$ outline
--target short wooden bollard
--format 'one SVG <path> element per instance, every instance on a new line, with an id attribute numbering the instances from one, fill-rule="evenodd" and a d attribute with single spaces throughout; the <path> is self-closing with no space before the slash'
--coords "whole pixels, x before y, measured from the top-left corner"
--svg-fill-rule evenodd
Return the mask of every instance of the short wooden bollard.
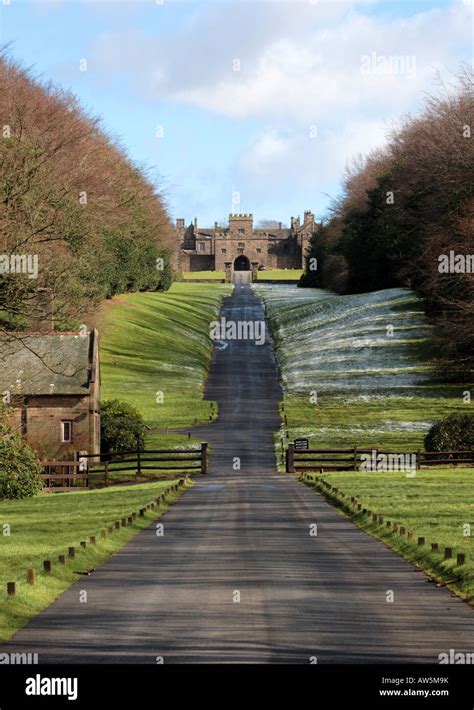
<path id="1" fill-rule="evenodd" d="M 14 596 L 16 593 L 16 582 L 8 582 L 7 585 L 7 592 L 9 596 Z"/>
<path id="2" fill-rule="evenodd" d="M 393 527 L 393 530 L 396 534 L 398 531 L 398 525 L 394 523 L 392 527 Z"/>
<path id="3" fill-rule="evenodd" d="M 452 556 L 452 548 L 446 547 L 444 551 L 444 559 L 450 559 Z"/>
<path id="4" fill-rule="evenodd" d="M 463 553 L 458 553 L 456 562 L 457 566 L 460 566 L 464 564 L 465 562 L 465 554 Z"/>
<path id="5" fill-rule="evenodd" d="M 121 522 L 121 526 L 124 527 L 125 527 L 127 523 L 126 518 L 122 518 Z"/>
<path id="6" fill-rule="evenodd" d="M 360 504 L 358 504 L 357 508 L 359 512 L 362 508 L 362 505 Z"/>
<path id="7" fill-rule="evenodd" d="M 44 560 L 43 562 L 43 566 L 44 572 L 48 574 L 51 573 L 52 568 L 52 564 L 50 560 Z"/>
<path id="8" fill-rule="evenodd" d="M 144 508 L 140 509 L 139 513 L 140 517 L 143 517 L 144 515 L 144 509 L 142 509 Z"/>
<path id="9" fill-rule="evenodd" d="M 86 548 L 86 541 L 81 541 L 80 544 L 82 548 Z"/>
<path id="10" fill-rule="evenodd" d="M 421 546 L 425 545 L 425 538 L 423 537 L 418 537 L 418 545 Z"/>
<path id="11" fill-rule="evenodd" d="M 372 520 L 373 522 L 377 522 L 378 518 L 377 514 L 373 513 L 372 516 Z"/>
<path id="12" fill-rule="evenodd" d="M 386 524 L 386 526 L 387 528 L 391 528 L 391 521 L 387 521 Z"/>
<path id="13" fill-rule="evenodd" d="M 101 530 L 101 539 L 106 539 L 107 535 L 107 534 L 106 530 Z"/>
<path id="14" fill-rule="evenodd" d="M 383 526 L 384 520 L 383 516 L 380 516 L 379 514 L 378 518 L 378 522 L 381 526 L 382 524 Z"/>
<path id="15" fill-rule="evenodd" d="M 27 581 L 30 585 L 34 585 L 35 583 L 35 570 L 33 569 L 28 569 L 26 575 Z"/>
<path id="16" fill-rule="evenodd" d="M 371 516 L 372 515 L 372 511 L 370 510 L 368 510 L 367 513 L 368 516 Z"/>
<path id="17" fill-rule="evenodd" d="M 408 540 L 412 540 L 413 538 L 413 533 L 414 535 L 413 531 L 408 531 L 407 538 L 408 536 Z"/>
<path id="18" fill-rule="evenodd" d="M 68 555 L 70 558 L 74 558 L 75 556 L 75 547 L 69 547 L 68 550 Z"/>
<path id="19" fill-rule="evenodd" d="M 365 508 L 363 508 L 362 512 L 363 514 L 367 514 L 367 509 Z"/>
<path id="20" fill-rule="evenodd" d="M 431 546 L 431 551 L 434 552 L 438 551 L 438 547 L 439 549 L 438 543 L 432 543 Z"/>
<path id="21" fill-rule="evenodd" d="M 58 559 L 59 563 L 64 565 L 66 562 L 66 558 L 64 554 L 60 554 L 58 557 Z"/>
<path id="22" fill-rule="evenodd" d="M 113 526 L 109 526 L 108 529 L 108 533 L 110 534 L 112 533 L 114 528 Z"/>
<path id="23" fill-rule="evenodd" d="M 400 536 L 404 535 L 405 533 L 405 528 L 401 526 L 399 529 L 399 532 Z"/>
<path id="24" fill-rule="evenodd" d="M 90 544 L 95 545 L 96 545 L 96 537 L 94 536 L 90 536 Z"/>
<path id="25" fill-rule="evenodd" d="M 132 516 L 128 516 L 128 524 L 132 524 L 133 520 L 132 521 Z"/>
<path id="26" fill-rule="evenodd" d="M 115 529 L 119 529 L 120 527 L 120 523 L 121 522 L 117 521 L 115 523 Z"/>

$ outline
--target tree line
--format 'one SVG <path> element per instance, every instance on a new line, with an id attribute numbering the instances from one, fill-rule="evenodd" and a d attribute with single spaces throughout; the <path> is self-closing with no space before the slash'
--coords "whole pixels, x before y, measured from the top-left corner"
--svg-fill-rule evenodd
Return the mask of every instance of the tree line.
<path id="1" fill-rule="evenodd" d="M 474 130 L 474 76 L 471 68 L 463 65 L 450 86 L 441 85 L 441 91 L 425 99 L 420 115 L 405 117 L 389 132 L 387 145 L 363 158 L 355 159 L 346 172 L 341 196 L 333 202 L 328 217 L 312 237 L 307 256 L 306 270 L 299 285 L 334 289 L 338 293 L 357 293 L 400 286 L 412 288 L 424 299 L 427 314 L 433 323 L 433 342 L 439 365 L 462 378 L 474 368 L 474 147 L 472 134 Z"/>
<path id="2" fill-rule="evenodd" d="M 144 168 L 132 162 L 118 140 L 108 136 L 99 119 L 82 110 L 75 95 L 40 80 L 18 65 L 4 52 L 0 57 L 0 263 L 0 328 L 5 331 L 26 326 L 35 304 L 34 294 L 38 287 L 48 288 L 53 295 L 55 324 L 58 329 L 69 329 L 84 321 L 103 299 L 125 291 L 168 288 L 172 279 L 173 232 L 159 184 Z M 37 274 L 25 268 L 27 257 L 37 264 Z"/>

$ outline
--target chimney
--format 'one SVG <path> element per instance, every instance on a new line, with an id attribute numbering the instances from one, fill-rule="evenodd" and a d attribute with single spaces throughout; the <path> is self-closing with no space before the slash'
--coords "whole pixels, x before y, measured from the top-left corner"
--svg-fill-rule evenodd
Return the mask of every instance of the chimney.
<path id="1" fill-rule="evenodd" d="M 49 333 L 54 330 L 53 311 L 53 299 L 51 290 L 46 288 L 38 288 L 35 293 L 31 303 L 30 321 L 29 328 L 32 332 Z"/>

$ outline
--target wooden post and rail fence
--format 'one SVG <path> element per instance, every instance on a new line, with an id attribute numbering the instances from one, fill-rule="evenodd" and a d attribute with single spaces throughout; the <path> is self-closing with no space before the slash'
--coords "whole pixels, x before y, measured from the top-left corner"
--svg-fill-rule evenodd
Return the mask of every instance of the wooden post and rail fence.
<path id="1" fill-rule="evenodd" d="M 128 472 L 134 474 L 134 480 L 141 480 L 144 471 L 156 472 L 156 480 L 172 479 L 176 477 L 207 473 L 207 460 L 208 446 L 207 442 L 203 442 L 199 448 L 142 450 L 114 453 L 92 454 L 80 454 L 76 460 L 62 461 L 43 461 L 44 472 L 42 475 L 45 491 L 63 492 L 76 488 L 90 488 L 92 484 L 97 487 L 106 487 L 115 483 L 123 483 L 126 479 L 120 480 L 115 474 Z M 146 480 L 153 480 L 151 476 Z"/>
<path id="2" fill-rule="evenodd" d="M 377 462 L 379 455 L 384 456 L 396 463 L 397 457 L 400 463 L 408 461 L 413 462 L 415 469 L 428 468 L 443 465 L 461 465 L 470 466 L 474 465 L 474 451 L 446 451 L 428 452 L 424 451 L 408 452 L 397 452 L 356 447 L 325 449 L 307 448 L 303 449 L 295 448 L 295 443 L 289 443 L 286 452 L 286 472 L 293 473 L 315 471 L 319 472 L 330 471 L 345 471 L 374 470 L 373 466 L 369 468 L 364 467 L 371 462 Z"/>

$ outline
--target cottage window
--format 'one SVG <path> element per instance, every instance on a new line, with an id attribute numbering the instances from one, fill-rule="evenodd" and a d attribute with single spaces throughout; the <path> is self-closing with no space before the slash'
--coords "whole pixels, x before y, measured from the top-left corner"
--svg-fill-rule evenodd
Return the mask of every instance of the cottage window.
<path id="1" fill-rule="evenodd" d="M 61 423 L 61 439 L 62 443 L 72 443 L 72 420 L 63 420 Z"/>
<path id="2" fill-rule="evenodd" d="M 206 250 L 206 246 L 205 242 L 199 242 L 199 249 L 200 251 L 204 251 Z"/>
<path id="3" fill-rule="evenodd" d="M 262 251 L 262 249 L 260 248 L 258 248 L 256 249 L 257 253 L 261 253 Z"/>
<path id="4" fill-rule="evenodd" d="M 245 228 L 238 228 L 238 233 L 240 234 L 244 234 L 245 232 Z"/>

